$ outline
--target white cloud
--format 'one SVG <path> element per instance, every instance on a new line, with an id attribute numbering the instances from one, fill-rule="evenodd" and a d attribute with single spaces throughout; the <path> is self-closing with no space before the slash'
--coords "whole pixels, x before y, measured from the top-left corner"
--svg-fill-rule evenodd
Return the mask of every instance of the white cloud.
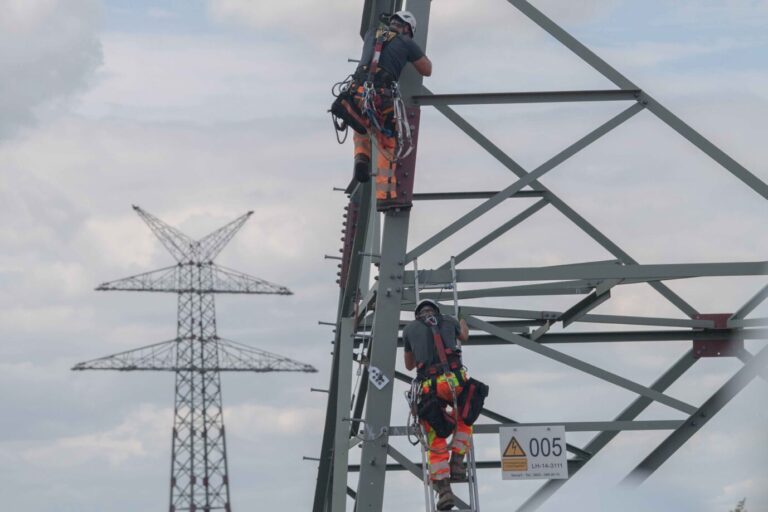
<path id="1" fill-rule="evenodd" d="M 277 406 L 254 404 L 230 406 L 226 409 L 225 414 L 227 429 L 230 434 L 246 439 L 251 439 L 255 437 L 270 436 L 292 437 L 301 434 L 307 434 L 313 432 L 323 423 L 324 415 L 324 410 L 319 407 L 313 408 L 304 408 L 281 405 Z"/>
<path id="2" fill-rule="evenodd" d="M 92 463 L 102 464 L 107 461 L 111 467 L 117 467 L 132 459 L 153 456 L 167 443 L 169 427 L 172 420 L 172 410 L 158 408 L 154 406 L 141 406 L 129 414 L 118 426 L 105 431 L 61 438 L 26 450 L 22 455 L 26 462 L 38 466 L 65 469 Z"/>
<path id="3" fill-rule="evenodd" d="M 337 148 L 326 116 L 328 86 L 350 66 L 343 59 L 358 53 L 359 2 L 331 2 L 315 16 L 294 16 L 301 4 L 211 0 L 207 5 L 218 24 L 215 33 L 146 35 L 129 32 L 104 35 L 105 67 L 75 113 L 56 118 L 0 146 L 0 216 L 13 222 L 0 223 L 0 297 L 4 388 L 3 404 L 17 420 L 8 429 L 24 441 L 24 450 L 0 449 L 0 461 L 15 461 L 13 487 L 48 488 L 64 474 L 40 475 L 50 459 L 57 470 L 67 463 L 68 490 L 56 488 L 36 507 L 15 507 L 37 512 L 56 504 L 63 510 L 105 510 L 128 474 L 142 490 L 158 480 L 156 472 L 129 472 L 131 464 L 154 461 L 166 479 L 172 395 L 171 376 L 70 374 L 70 364 L 171 337 L 176 323 L 173 295 L 99 294 L 91 290 L 97 283 L 171 263 L 170 257 L 129 206 L 133 202 L 196 237 L 252 208 L 257 212 L 219 259 L 223 264 L 292 287 L 295 297 L 218 298 L 219 333 L 320 366 L 320 375 L 289 378 L 290 385 L 251 386 L 246 377 L 225 376 L 225 419 L 235 443 L 230 444 L 238 495 L 262 499 L 254 481 L 276 488 L 289 479 L 297 490 L 285 510 L 304 510 L 317 477 L 314 465 L 298 466 L 302 455 L 316 455 L 322 433 L 324 395 L 303 396 L 307 387 L 326 385 L 330 333 L 315 322 L 335 314 L 335 262 L 323 262 L 322 253 L 337 254 L 343 196 L 329 189 L 348 183 L 351 147 Z M 644 113 L 543 180 L 641 262 L 762 258 L 767 246 L 760 233 L 765 203 Z M 547 37 L 504 2 L 439 1 L 433 3 L 429 48 L 440 71 L 429 79 L 435 90 L 497 90 L 605 86 L 593 71 L 579 65 L 570 53 L 541 42 Z M 659 71 L 659 63 L 716 56 L 732 49 L 730 40 L 678 46 L 652 40 L 637 45 L 612 48 L 607 59 L 661 94 L 670 107 L 764 177 L 765 72 L 749 66 L 725 75 L 709 60 L 698 70 Z M 478 347 L 467 354 L 473 375 L 494 384 L 489 404 L 519 420 L 606 420 L 616 414 L 634 394 L 508 346 L 509 358 L 498 357 L 505 347 Z M 528 167 L 536 165 L 614 113 L 607 107 L 544 106 L 458 109 Z M 433 111 L 424 109 L 418 189 L 460 190 L 508 185 L 515 178 Z M 468 262 L 473 266 L 535 265 L 611 257 L 550 207 Z M 560 348 L 644 382 L 654 378 L 678 347 L 660 350 L 649 344 L 627 352 L 603 347 Z M 701 452 L 679 452 L 677 473 L 692 475 L 677 491 L 661 488 L 659 494 L 684 505 L 686 497 L 723 492 L 729 502 L 763 483 L 739 474 L 703 485 L 684 465 L 701 460 Z M 681 316 L 652 291 L 627 286 L 596 312 Z M 411 216 L 411 246 L 472 206 L 418 203 Z M 522 202 L 510 201 L 439 248 L 440 262 L 519 211 Z M 615 2 L 564 3 L 552 1 L 533 2 L 559 22 L 581 24 L 610 11 Z M 742 293 L 718 285 L 714 299 L 707 283 L 684 289 L 703 310 L 740 302 Z M 18 28 L 39 27 L 62 2 L 16 2 Z M 484 503 L 509 505 L 510 495 L 523 500 L 525 487 L 503 487 L 492 472 L 481 473 Z M 642 457 L 660 433 L 645 437 L 620 437 L 611 460 L 626 464 L 630 456 Z M 561 309 L 574 297 L 524 298 L 514 303 L 522 309 Z M 704 398 L 727 376 L 706 364 L 706 376 L 690 375 Z M 89 508 L 76 489 L 106 488 L 103 506 Z M 752 402 L 734 403 L 718 417 L 742 421 Z M 563 500 L 573 503 L 587 486 L 576 481 L 564 488 Z M 115 414 L 149 396 L 160 404 Z M 137 510 L 137 496 L 127 496 L 114 510 Z M 164 481 L 147 501 L 163 503 L 167 490 Z M 418 483 L 409 477 L 408 499 L 420 500 Z M 400 422 L 406 411 L 399 395 L 392 416 Z M 491 21 L 488 33 L 460 33 Z M 683 399 L 694 393 L 682 386 L 669 392 Z M 600 479 L 606 477 L 598 459 L 590 467 Z M 499 447 L 482 446 L 482 453 L 493 458 Z M 67 410 L 47 414 L 48 402 Z M 631 467 L 620 467 L 608 477 L 616 479 Z M 736 283 L 750 292 L 758 290 L 753 283 Z M 119 478 L 108 469 L 124 468 Z"/>
<path id="4" fill-rule="evenodd" d="M 4 83 L 4 90 L 0 100 L 0 138 L 6 137 L 31 120 L 39 109 L 53 107 L 82 89 L 102 59 L 96 33 L 100 7 L 97 0 L 12 0 L 4 3 L 0 20 L 0 83 Z"/>

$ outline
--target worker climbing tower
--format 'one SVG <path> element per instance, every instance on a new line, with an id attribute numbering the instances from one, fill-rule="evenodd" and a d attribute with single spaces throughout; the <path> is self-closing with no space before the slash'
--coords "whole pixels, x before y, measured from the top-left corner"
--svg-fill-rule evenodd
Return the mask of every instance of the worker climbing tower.
<path id="1" fill-rule="evenodd" d="M 370 183 L 349 184 L 339 278 L 340 289 L 327 408 L 313 507 L 314 512 L 382 512 L 387 471 L 404 470 L 423 480 L 421 464 L 395 446 L 394 438 L 413 434 L 411 426 L 393 424 L 393 411 L 406 409 L 403 401 L 393 402 L 398 382 L 411 383 L 411 377 L 396 371 L 402 312 L 412 312 L 416 296 L 441 301 L 446 297 L 423 286 L 427 283 L 454 290 L 462 284 L 456 300 L 476 302 L 459 308 L 473 332 L 466 346 L 494 345 L 497 352 L 515 347 L 634 394 L 634 399 L 610 418 L 555 422 L 570 432 L 595 432 L 587 444 L 567 443 L 569 477 L 573 477 L 621 432 L 631 430 L 659 430 L 671 432 L 628 474 L 627 482 L 637 485 L 654 472 L 758 375 L 767 379 L 768 346 L 753 354 L 745 349 L 744 340 L 766 340 L 765 319 L 745 318 L 768 297 L 768 286 L 758 289 L 748 302 L 728 313 L 700 312 L 664 281 L 707 277 L 763 276 L 768 274 L 767 258 L 751 262 L 641 264 L 539 180 L 547 173 L 642 112 L 648 112 L 709 157 L 764 200 L 768 200 L 768 185 L 754 175 L 525 0 L 507 2 L 614 85 L 611 89 L 470 94 L 438 94 L 428 90 L 414 70 L 406 68 L 399 87 L 410 111 L 411 129 L 418 135 L 420 107 L 433 107 L 516 177 L 505 188 L 495 191 L 455 191 L 405 190 L 401 205 L 388 204 L 379 215 Z M 616 102 L 627 106 L 534 169 L 527 170 L 457 112 L 450 105 L 564 103 L 568 102 Z M 607 261 L 567 262 L 556 266 L 465 268 L 464 261 L 544 209 L 553 210 L 573 224 L 613 258 Z M 648 341 L 685 341 L 689 347 L 649 385 L 550 347 L 551 343 L 622 343 L 617 348 Z M 668 394 L 668 389 L 702 358 L 736 358 L 744 364 L 704 402 L 694 405 Z M 644 284 L 679 311 L 680 317 L 668 318 L 590 313 L 611 299 L 611 292 L 630 284 Z M 451 247 L 452 258 L 430 269 L 418 265 L 442 243 L 508 200 L 528 200 L 532 204 L 465 247 Z M 426 201 L 470 201 L 482 202 L 414 247 L 409 247 L 409 221 Z M 366 0 L 363 11 L 361 35 L 384 14 L 408 8 L 420 23 L 414 39 L 426 51 L 430 9 L 440 9 L 429 0 Z M 575 297 L 564 310 L 522 309 L 498 305 L 503 299 Z M 498 435 L 501 425 L 521 425 L 510 416 L 486 407 L 481 414 L 492 423 L 476 424 L 476 435 Z M 568 480 L 548 480 L 520 506 L 519 511 L 534 511 Z M 652 405 L 664 405 L 671 419 L 639 421 L 638 417 Z M 400 167 L 412 182 L 418 171 L 415 150 Z M 501 467 L 500 460 L 477 461 L 477 469 Z M 587 330 L 594 323 L 610 325 L 614 330 Z M 505 396 L 508 390 L 492 389 L 491 396 Z M 349 454 L 359 447 L 359 465 Z M 478 302 L 490 298 L 495 301 L 493 307 Z M 469 510 L 471 506 L 460 500 L 459 509 Z"/>
<path id="2" fill-rule="evenodd" d="M 218 265 L 212 262 L 253 213 L 249 212 L 199 240 L 194 240 L 135 205 L 135 210 L 175 259 L 176 265 L 98 285 L 97 290 L 110 290 L 176 293 L 178 297 L 177 335 L 171 340 L 77 364 L 72 370 L 173 371 L 176 377 L 169 512 L 192 511 L 232 510 L 230 495 L 220 377 L 222 371 L 279 372 L 316 372 L 313 367 L 287 358 L 219 337 L 217 333 L 214 294 L 219 293 L 291 295 L 287 288 Z"/>

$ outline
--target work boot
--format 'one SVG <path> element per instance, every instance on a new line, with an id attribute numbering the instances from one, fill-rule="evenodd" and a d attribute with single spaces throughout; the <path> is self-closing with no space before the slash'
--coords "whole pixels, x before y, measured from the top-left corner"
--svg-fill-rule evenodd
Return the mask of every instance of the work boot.
<path id="1" fill-rule="evenodd" d="M 357 181 L 363 183 L 369 181 L 371 176 L 371 172 L 370 168 L 371 164 L 370 158 L 364 154 L 356 154 L 354 160 L 354 176 Z"/>
<path id="2" fill-rule="evenodd" d="M 467 481 L 467 472 L 465 467 L 463 463 L 464 455 L 452 452 L 450 462 L 450 475 L 451 473 L 450 482 L 463 482 Z"/>
<path id="3" fill-rule="evenodd" d="M 437 510 L 448 510 L 453 509 L 455 497 L 451 489 L 448 479 L 436 480 L 435 485 L 438 495 L 438 500 L 436 506 Z"/>

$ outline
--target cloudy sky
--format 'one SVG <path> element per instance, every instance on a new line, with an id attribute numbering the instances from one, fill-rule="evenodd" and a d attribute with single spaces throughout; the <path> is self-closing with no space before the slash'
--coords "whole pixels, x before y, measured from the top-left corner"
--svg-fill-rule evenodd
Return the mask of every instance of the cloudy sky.
<path id="1" fill-rule="evenodd" d="M 174 337 L 175 302 L 173 295 L 93 292 L 98 283 L 169 265 L 171 258 L 129 207 L 136 203 L 193 236 L 200 236 L 251 209 L 256 213 L 218 260 L 222 264 L 291 287 L 295 296 L 222 296 L 217 304 L 220 335 L 314 364 L 320 373 L 223 376 L 234 510 L 275 507 L 294 512 L 310 508 L 317 465 L 300 459 L 319 454 L 325 398 L 308 390 L 327 387 L 332 332 L 316 322 L 335 318 L 335 264 L 322 258 L 338 251 L 344 196 L 331 188 L 349 183 L 351 148 L 336 145 L 327 113 L 332 83 L 345 77 L 358 54 L 361 2 L 352 0 L 263 2 L 243 0 L 0 0 L 0 407 L 0 493 L 5 510 L 76 512 L 160 510 L 167 506 L 173 395 L 172 374 L 74 373 L 68 369 L 78 362 Z M 768 181 L 768 35 L 768 3 L 764 0 L 584 0 L 539 0 L 532 2 L 760 177 Z M 547 175 L 542 181 L 642 263 L 768 260 L 765 201 L 645 112 Z M 582 503 L 585 510 L 639 509 L 726 511 L 746 496 L 748 510 L 768 510 L 767 383 L 758 379 L 642 487 L 631 494 L 609 490 L 665 436 L 660 432 L 622 434 L 542 510 Z M 610 84 L 501 0 L 435 0 L 427 49 L 435 74 L 424 82 L 436 93 L 608 88 Z M 511 347 L 482 347 L 466 355 L 473 372 L 494 386 L 489 406 L 521 421 L 609 420 L 634 396 Z M 461 107 L 456 109 L 529 170 L 620 111 L 625 105 Z M 501 188 L 511 183 L 512 175 L 435 112 L 424 110 L 416 191 Z M 550 207 L 465 263 L 465 267 L 526 266 L 608 259 L 609 255 Z M 567 352 L 648 384 L 688 348 L 686 343 L 569 348 Z M 670 285 L 702 312 L 732 312 L 767 282 L 765 277 L 693 280 Z M 733 359 L 701 361 L 670 394 L 698 405 L 740 367 Z M 643 286 L 626 286 L 596 312 L 681 317 L 681 313 Z M 439 263 L 531 203 L 515 199 L 422 259 L 422 269 Z M 536 483 L 503 482 L 496 471 L 481 472 L 483 508 L 507 511 L 524 501 Z M 411 247 L 474 205 L 417 205 L 412 214 Z M 392 508 L 422 507 L 419 482 L 403 474 L 392 476 L 386 499 Z M 509 308 L 558 310 L 570 303 L 567 297 L 504 302 Z M 497 438 L 478 439 L 479 459 L 498 458 Z M 678 419 L 680 414 L 661 406 L 651 408 L 642 418 Z M 397 390 L 393 423 L 403 423 L 406 412 Z M 768 316 L 765 306 L 752 316 Z"/>

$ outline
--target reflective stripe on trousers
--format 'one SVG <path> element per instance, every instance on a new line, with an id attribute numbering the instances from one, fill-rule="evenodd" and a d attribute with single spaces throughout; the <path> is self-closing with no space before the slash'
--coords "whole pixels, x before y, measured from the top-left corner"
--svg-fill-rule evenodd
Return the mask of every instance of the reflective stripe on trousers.
<path id="1" fill-rule="evenodd" d="M 389 199 L 393 199 L 397 197 L 397 180 L 395 172 L 396 163 L 390 161 L 388 157 L 392 155 L 395 149 L 396 141 L 394 137 L 386 137 L 378 132 L 372 135 L 377 137 L 377 141 L 378 147 L 376 167 L 376 198 L 384 200 Z M 354 155 L 362 154 L 371 157 L 371 147 L 370 130 L 368 135 L 362 135 L 353 131 Z"/>
<path id="2" fill-rule="evenodd" d="M 420 421 L 427 434 L 427 443 L 429 448 L 428 457 L 431 479 L 434 481 L 449 478 L 450 476 L 448 439 L 437 437 L 436 433 L 426 421 Z M 472 427 L 467 425 L 459 417 L 450 450 L 458 455 L 463 455 L 469 446 Z M 437 397 L 452 403 L 453 399 L 447 378 L 453 383 L 457 395 L 461 392 L 461 388 L 456 377 L 453 373 L 437 376 Z M 425 380 L 422 384 L 422 393 L 430 392 L 430 380 Z M 461 370 L 464 380 L 467 380 L 466 370 Z M 446 411 L 453 416 L 452 407 Z"/>

